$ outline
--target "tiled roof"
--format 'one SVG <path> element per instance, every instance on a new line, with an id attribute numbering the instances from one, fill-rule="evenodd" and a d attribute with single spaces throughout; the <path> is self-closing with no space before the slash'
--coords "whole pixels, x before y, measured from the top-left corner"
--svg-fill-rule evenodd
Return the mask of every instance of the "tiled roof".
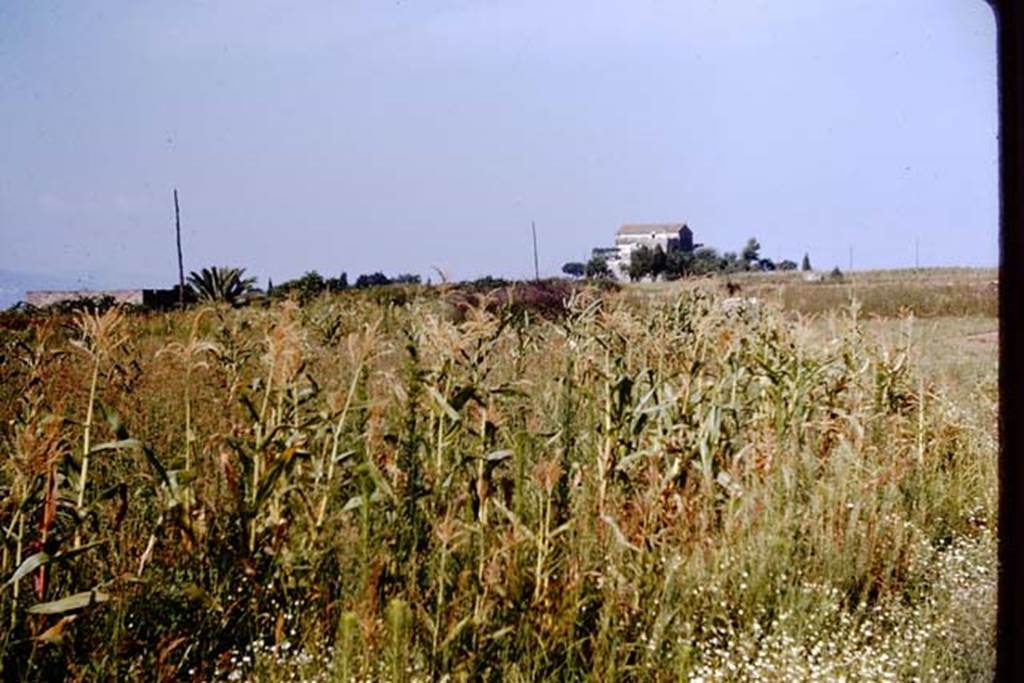
<path id="1" fill-rule="evenodd" d="M 682 223 L 662 223 L 658 224 L 623 224 L 618 231 L 617 235 L 648 235 L 652 233 L 660 234 L 671 233 L 676 236 L 686 225 Z"/>

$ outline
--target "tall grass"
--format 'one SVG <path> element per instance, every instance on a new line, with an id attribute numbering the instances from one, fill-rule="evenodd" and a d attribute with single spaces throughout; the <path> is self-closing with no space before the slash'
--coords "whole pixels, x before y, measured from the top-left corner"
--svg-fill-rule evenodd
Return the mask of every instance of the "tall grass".
<path id="1" fill-rule="evenodd" d="M 4 334 L 3 392 L 18 399 L 3 408 L 0 525 L 3 533 L 0 651 L 4 678 L 311 679 L 329 680 L 723 678 L 893 675 L 925 678 L 985 675 L 991 656 L 988 586 L 995 504 L 995 433 L 913 366 L 909 345 L 883 342 L 867 333 L 855 307 L 841 316 L 825 341 L 768 305 L 723 305 L 712 292 L 695 287 L 669 300 L 640 301 L 614 292 L 576 291 L 563 308 L 542 311 L 483 296 L 453 307 L 443 298 L 324 297 L 308 304 L 117 317 L 102 353 L 68 354 L 72 342 L 101 336 L 40 321 Z M 963 612 L 979 625 L 952 631 L 940 626 Z M 875 638 L 876 630 L 897 627 L 922 631 Z M 964 594 L 980 605 L 964 611 Z"/>
<path id="2" fill-rule="evenodd" d="M 837 278 L 826 276 L 822 281 L 805 281 L 800 272 L 740 273 L 717 276 L 704 281 L 686 280 L 664 283 L 648 283 L 632 286 L 637 294 L 652 296 L 673 295 L 682 289 L 707 286 L 708 281 L 727 283 L 743 297 L 761 299 L 787 312 L 818 315 L 850 307 L 855 301 L 864 317 L 894 318 L 912 315 L 918 318 L 978 316 L 998 317 L 997 272 L 993 269 L 937 268 L 899 271 L 867 271 L 845 274 Z"/>

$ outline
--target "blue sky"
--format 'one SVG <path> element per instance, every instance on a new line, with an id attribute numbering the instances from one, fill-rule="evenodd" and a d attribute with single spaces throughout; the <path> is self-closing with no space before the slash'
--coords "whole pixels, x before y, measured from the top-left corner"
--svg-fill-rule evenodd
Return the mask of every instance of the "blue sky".
<path id="1" fill-rule="evenodd" d="M 542 271 L 555 275 L 564 261 L 584 258 L 592 246 L 608 243 L 621 222 L 686 221 L 699 241 L 734 250 L 755 234 L 769 257 L 799 259 L 806 250 L 818 267 L 846 266 L 851 244 L 856 268 L 912 266 L 916 240 L 925 265 L 995 265 L 997 258 L 997 103 L 994 18 L 982 0 L 748 0 L 740 3 L 684 0 L 356 2 L 227 1 L 221 2 L 41 2 L 0 4 L 0 270 L 61 275 L 89 272 L 104 283 L 163 284 L 176 280 L 171 189 L 181 190 L 186 267 L 231 263 L 277 281 L 315 268 L 325 274 L 446 270 L 455 278 L 531 273 L 530 220 L 538 222 Z"/>

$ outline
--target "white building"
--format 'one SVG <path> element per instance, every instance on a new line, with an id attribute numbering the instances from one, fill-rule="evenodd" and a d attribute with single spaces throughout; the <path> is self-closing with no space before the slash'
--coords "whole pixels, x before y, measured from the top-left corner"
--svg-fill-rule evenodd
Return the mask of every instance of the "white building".
<path id="1" fill-rule="evenodd" d="M 633 251 L 642 245 L 654 249 L 660 246 L 666 253 L 674 251 L 690 251 L 694 250 L 693 233 L 685 223 L 665 223 L 663 224 L 624 224 L 617 231 L 614 248 L 599 248 L 594 250 L 595 254 L 601 252 L 615 276 L 620 280 L 628 279 L 628 269 Z"/>

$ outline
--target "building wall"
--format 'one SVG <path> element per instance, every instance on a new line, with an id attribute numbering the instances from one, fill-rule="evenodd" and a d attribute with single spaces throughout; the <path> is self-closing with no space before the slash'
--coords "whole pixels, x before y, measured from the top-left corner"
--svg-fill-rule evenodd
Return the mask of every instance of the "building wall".
<path id="1" fill-rule="evenodd" d="M 607 248 L 594 248 L 591 255 L 604 257 L 615 277 L 620 280 L 628 280 L 628 270 L 633 251 L 641 245 L 655 250 L 659 245 L 665 252 L 678 251 L 692 251 L 694 247 L 692 231 L 685 225 L 678 231 L 657 231 L 639 234 L 616 234 L 614 251 Z"/>
<path id="2" fill-rule="evenodd" d="M 678 248 L 683 251 L 690 252 L 694 250 L 693 233 L 686 225 L 679 231 L 679 241 Z"/>
<path id="3" fill-rule="evenodd" d="M 693 241 L 692 232 L 688 227 L 684 227 L 678 232 L 654 232 L 647 234 L 621 234 L 616 236 L 616 246 L 619 253 L 615 259 L 608 258 L 608 264 L 619 280 L 628 280 L 628 270 L 633 251 L 642 245 L 652 249 L 661 248 L 666 252 L 681 250 L 688 251 L 693 251 Z"/>
<path id="4" fill-rule="evenodd" d="M 177 300 L 175 290 L 125 289 L 120 290 L 60 290 L 32 291 L 26 292 L 26 302 L 31 305 L 40 308 L 60 303 L 85 299 L 99 300 L 110 297 L 115 303 L 129 305 L 146 305 L 154 307 L 167 307 L 173 305 Z"/>
<path id="5" fill-rule="evenodd" d="M 653 233 L 649 235 L 618 235 L 616 238 L 616 246 L 620 248 L 620 252 L 631 251 L 637 247 L 642 245 L 654 249 L 659 246 L 666 252 L 675 250 L 680 247 L 680 235 L 677 233 Z"/>

